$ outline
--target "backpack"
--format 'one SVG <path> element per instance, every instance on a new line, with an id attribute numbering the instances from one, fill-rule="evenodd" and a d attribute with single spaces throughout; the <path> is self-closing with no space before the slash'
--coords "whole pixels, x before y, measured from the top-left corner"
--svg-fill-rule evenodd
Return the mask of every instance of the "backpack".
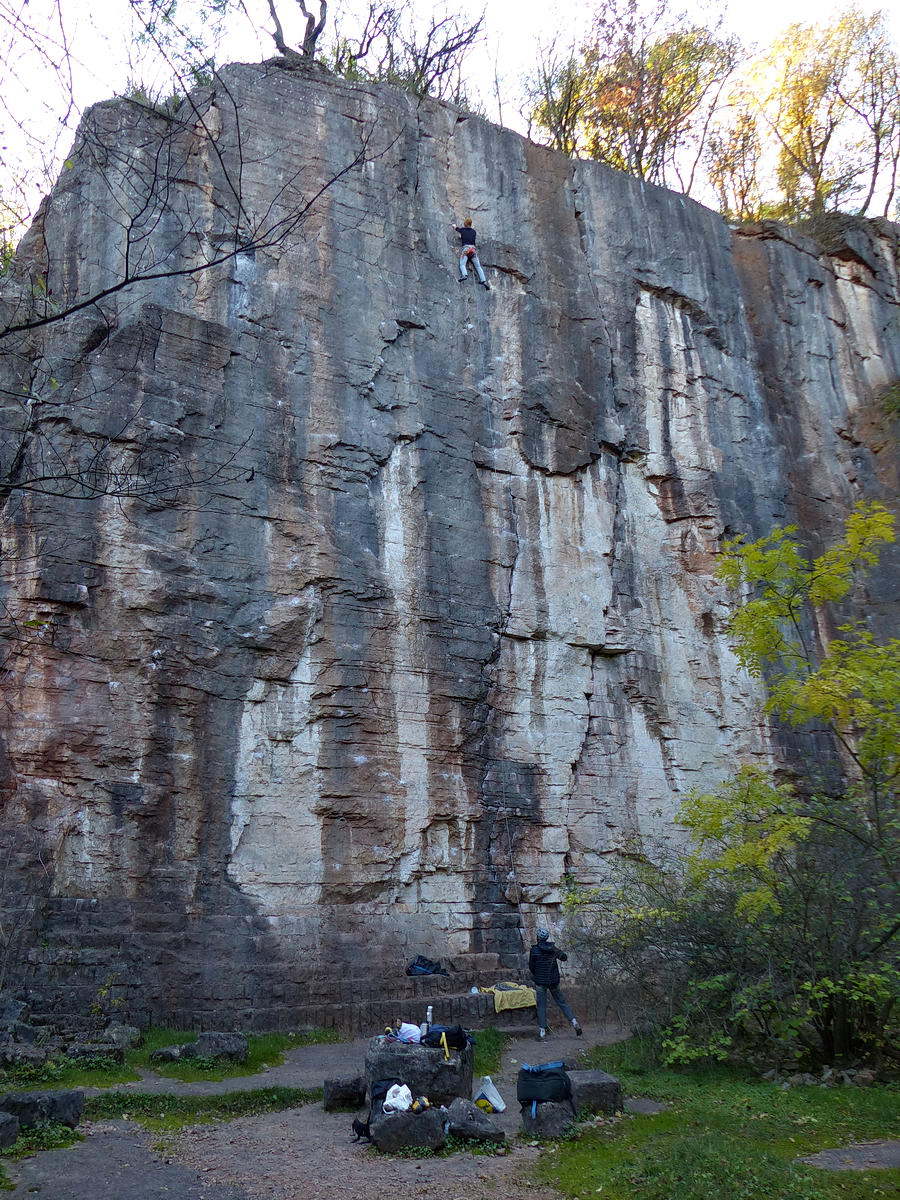
<path id="1" fill-rule="evenodd" d="M 471 1040 L 462 1026 L 458 1024 L 450 1027 L 442 1025 L 431 1025 L 421 1040 L 422 1044 L 433 1048 L 442 1045 L 442 1035 L 446 1035 L 447 1046 L 451 1049 L 464 1050 Z"/>
<path id="2" fill-rule="evenodd" d="M 534 1066 L 523 1064 L 519 1071 L 517 1081 L 517 1099 L 523 1109 L 527 1106 L 549 1101 L 569 1103 L 575 1113 L 571 1082 L 565 1068 L 564 1062 L 560 1061 Z"/>
<path id="3" fill-rule="evenodd" d="M 448 973 L 445 969 L 441 967 L 440 962 L 431 960 L 424 956 L 419 955 L 406 967 L 406 976 L 447 975 Z"/>

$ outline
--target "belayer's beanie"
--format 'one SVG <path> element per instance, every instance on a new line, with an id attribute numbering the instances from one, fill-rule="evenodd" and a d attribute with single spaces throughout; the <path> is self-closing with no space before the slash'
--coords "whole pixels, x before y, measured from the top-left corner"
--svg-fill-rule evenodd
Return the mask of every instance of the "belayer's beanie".
<path id="1" fill-rule="evenodd" d="M 545 928 L 538 928 L 537 933 L 537 937 L 538 941 L 544 941 L 549 939 L 550 935 L 550 931 Z"/>

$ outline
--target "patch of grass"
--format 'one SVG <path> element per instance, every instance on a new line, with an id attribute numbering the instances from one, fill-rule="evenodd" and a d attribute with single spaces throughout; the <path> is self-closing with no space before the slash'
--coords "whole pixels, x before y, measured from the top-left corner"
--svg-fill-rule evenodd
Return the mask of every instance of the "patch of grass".
<path id="1" fill-rule="evenodd" d="M 64 1148 L 82 1140 L 83 1136 L 67 1126 L 56 1122 L 43 1122 L 23 1132 L 12 1145 L 0 1151 L 0 1155 L 15 1159 L 31 1155 L 39 1151 Z"/>
<path id="2" fill-rule="evenodd" d="M 670 1102 L 671 1109 L 653 1116 L 625 1117 L 614 1125 L 591 1131 L 544 1157 L 536 1169 L 541 1177 L 569 1196 L 601 1194 L 602 1200 L 702 1200 L 862 1200 L 896 1194 L 900 1170 L 831 1173 L 795 1163 L 795 1158 L 826 1148 L 900 1134 L 898 1089 L 889 1085 L 863 1089 L 804 1087 L 783 1090 L 737 1069 L 675 1070 L 657 1066 L 649 1046 L 635 1040 L 612 1047 L 599 1047 L 587 1054 L 585 1065 L 600 1068 L 618 1076 L 625 1092 Z"/>
<path id="3" fill-rule="evenodd" d="M 16 1186 L 8 1177 L 2 1167 L 0 1167 L 0 1191 L 4 1190 L 9 1191 L 14 1191 Z"/>
<path id="4" fill-rule="evenodd" d="M 188 1125 L 231 1120 L 239 1117 L 283 1110 L 322 1100 L 322 1089 L 307 1089 L 276 1087 L 206 1096 L 114 1092 L 88 1098 L 85 1105 L 85 1118 L 90 1119 L 128 1119 L 137 1121 L 147 1129 L 160 1132 L 178 1130 Z"/>
<path id="5" fill-rule="evenodd" d="M 0 1073 L 0 1089 L 11 1090 L 32 1090 L 46 1088 L 106 1087 L 137 1080 L 139 1076 L 131 1066 L 119 1064 L 113 1060 L 102 1056 L 88 1059 L 72 1059 L 62 1055 L 56 1055 L 40 1066 L 33 1065 L 8 1068 Z"/>
<path id="6" fill-rule="evenodd" d="M 503 1033 L 494 1027 L 488 1027 L 473 1033 L 475 1040 L 474 1073 L 477 1076 L 496 1074 L 500 1068 L 502 1055 L 510 1039 L 508 1035 Z"/>
<path id="7" fill-rule="evenodd" d="M 317 1029 L 301 1032 L 248 1035 L 248 1057 L 245 1063 L 234 1063 L 212 1058 L 203 1057 L 172 1063 L 157 1063 L 149 1061 L 152 1052 L 166 1046 L 185 1044 L 196 1040 L 196 1033 L 162 1029 L 152 1029 L 145 1035 L 144 1046 L 128 1055 L 128 1062 L 134 1067 L 148 1068 L 162 1076 L 187 1082 L 214 1081 L 257 1074 L 266 1068 L 281 1065 L 288 1050 L 307 1045 L 339 1042 L 344 1039 L 335 1030 Z"/>

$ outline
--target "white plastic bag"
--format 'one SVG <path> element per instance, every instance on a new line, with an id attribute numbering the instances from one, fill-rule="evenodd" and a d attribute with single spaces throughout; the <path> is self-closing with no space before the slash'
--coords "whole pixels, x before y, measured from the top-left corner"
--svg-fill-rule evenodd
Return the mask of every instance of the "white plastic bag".
<path id="1" fill-rule="evenodd" d="M 403 1043 L 416 1044 L 421 1042 L 421 1031 L 419 1026 L 405 1022 L 400 1024 L 397 1034 L 398 1039 Z"/>
<path id="2" fill-rule="evenodd" d="M 410 1088 L 404 1084 L 394 1084 L 388 1091 L 383 1104 L 384 1113 L 406 1111 L 411 1107 L 413 1099 Z"/>
<path id="3" fill-rule="evenodd" d="M 478 1090 L 473 1100 L 477 1105 L 479 1100 L 486 1101 L 490 1106 L 490 1111 L 501 1113 L 506 1110 L 506 1105 L 496 1087 L 489 1076 L 484 1076 Z"/>

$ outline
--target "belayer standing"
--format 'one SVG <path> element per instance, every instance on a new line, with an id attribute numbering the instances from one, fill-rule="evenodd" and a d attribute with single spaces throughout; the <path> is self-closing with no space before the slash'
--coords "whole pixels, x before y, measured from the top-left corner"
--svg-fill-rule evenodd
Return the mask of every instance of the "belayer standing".
<path id="1" fill-rule="evenodd" d="M 480 263 L 476 248 L 476 231 L 473 227 L 472 218 L 466 218 L 463 226 L 454 228 L 459 233 L 461 241 L 461 252 L 459 262 L 459 282 L 464 282 L 468 276 L 468 262 L 471 261 L 475 269 L 479 282 L 485 289 L 490 290 L 490 286 Z"/>
<path id="2" fill-rule="evenodd" d="M 577 1019 L 572 1012 L 559 988 L 560 976 L 558 961 L 567 961 L 567 954 L 557 948 L 550 940 L 550 932 L 544 928 L 539 928 L 537 932 L 537 943 L 531 947 L 529 958 L 529 969 L 535 985 L 539 1034 L 539 1039 L 545 1039 L 547 1032 L 547 991 L 572 1025 L 577 1035 L 581 1036 L 583 1031 Z"/>

